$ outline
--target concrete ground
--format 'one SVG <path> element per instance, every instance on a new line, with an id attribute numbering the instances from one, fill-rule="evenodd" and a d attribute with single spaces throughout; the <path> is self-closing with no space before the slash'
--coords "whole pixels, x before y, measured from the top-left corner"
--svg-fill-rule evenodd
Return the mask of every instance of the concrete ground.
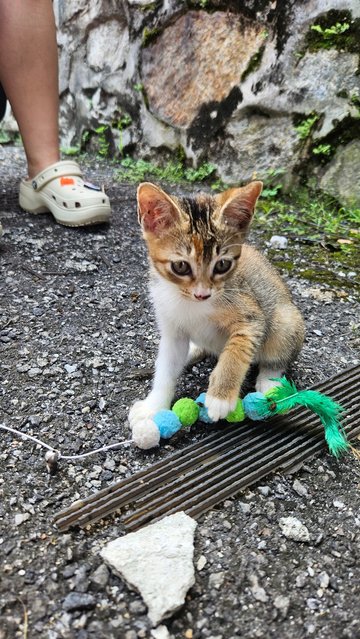
<path id="1" fill-rule="evenodd" d="M 143 397 L 148 389 L 159 337 L 148 298 L 146 257 L 136 221 L 135 187 L 115 182 L 115 166 L 88 160 L 87 178 L 105 184 L 114 209 L 110 226 L 72 230 L 55 224 L 50 215 L 31 216 L 18 209 L 16 193 L 18 177 L 26 171 L 21 149 L 3 148 L 0 152 L 0 218 L 5 232 L 0 241 L 0 284 L 1 306 L 0 331 L 0 422 L 40 438 L 69 455 L 129 438 L 126 414 L 133 400 Z M 173 639 L 292 638 L 355 639 L 360 637 L 359 604 L 360 464 L 352 455 L 338 461 L 325 452 L 292 475 L 275 474 L 213 510 L 199 520 L 195 540 L 196 582 L 179 614 L 164 623 Z M 122 533 L 118 517 L 112 517 L 84 530 L 61 534 L 52 526 L 53 515 L 76 499 L 146 467 L 204 436 L 206 426 L 197 426 L 154 452 L 144 453 L 130 446 L 74 462 L 62 462 L 56 475 L 48 477 L 43 448 L 1 431 L 0 458 L 0 557 L 0 638 L 93 639 L 146 639 L 154 636 L 141 598 L 103 565 L 98 553 L 103 544 Z M 352 290 L 328 289 L 289 274 L 287 280 L 307 322 L 307 339 L 293 372 L 298 385 L 304 388 L 358 362 L 359 307 Z M 211 365 L 205 361 L 188 371 L 179 384 L 178 395 L 196 396 L 206 385 Z M 279 520 L 294 515 L 309 529 L 309 543 L 293 541 L 282 534 Z M 257 232 L 255 222 L 251 240 L 266 251 L 268 235 Z"/>

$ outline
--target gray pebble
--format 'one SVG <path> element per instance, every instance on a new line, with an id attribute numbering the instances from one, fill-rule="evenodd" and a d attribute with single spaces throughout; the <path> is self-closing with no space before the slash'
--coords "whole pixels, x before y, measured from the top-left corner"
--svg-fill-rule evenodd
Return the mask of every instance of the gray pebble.
<path id="1" fill-rule="evenodd" d="M 308 492 L 306 486 L 299 481 L 300 480 L 295 479 L 292 486 L 296 493 L 300 496 L 307 496 L 308 494 Z"/>
<path id="2" fill-rule="evenodd" d="M 81 593 L 77 592 L 71 592 L 65 598 L 62 606 L 65 611 L 69 612 L 77 610 L 90 610 L 95 607 L 96 603 L 94 596 L 90 594 Z"/>
<path id="3" fill-rule="evenodd" d="M 129 605 L 129 611 L 132 613 L 136 615 L 141 614 L 145 614 L 147 609 L 146 605 L 140 600 L 134 600 L 136 601 L 132 601 Z"/>
<path id="4" fill-rule="evenodd" d="M 294 517 L 285 517 L 280 519 L 279 524 L 282 532 L 284 536 L 295 541 L 300 542 L 310 542 L 310 535 L 308 530 L 306 526 L 298 519 Z"/>
<path id="5" fill-rule="evenodd" d="M 266 486 L 260 486 L 259 485 L 258 490 L 263 496 L 267 496 L 269 495 L 271 491 L 269 486 L 265 485 Z"/>
<path id="6" fill-rule="evenodd" d="M 318 599 L 314 598 L 308 598 L 306 601 L 306 603 L 307 607 L 311 610 L 315 610 L 319 609 L 320 605 L 320 603 Z"/>

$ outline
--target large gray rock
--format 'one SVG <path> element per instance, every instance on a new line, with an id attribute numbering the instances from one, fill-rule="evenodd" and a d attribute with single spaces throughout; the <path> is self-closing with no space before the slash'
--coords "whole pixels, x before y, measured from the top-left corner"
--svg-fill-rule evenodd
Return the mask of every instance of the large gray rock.
<path id="1" fill-rule="evenodd" d="M 148 607 L 148 616 L 155 627 L 163 619 L 170 616 L 183 605 L 187 591 L 194 583 L 195 579 L 193 563 L 193 544 L 196 522 L 184 513 L 180 512 L 166 517 L 158 522 L 108 543 L 100 553 L 105 562 L 132 587 L 136 588 L 140 593 Z"/>
<path id="2" fill-rule="evenodd" d="M 225 130 L 225 138 L 223 142 L 219 141 L 217 151 L 217 165 L 219 173 L 224 182 L 230 183 L 238 181 L 249 180 L 259 177 L 264 177 L 269 170 L 284 167 L 288 170 L 294 166 L 297 160 L 296 147 L 298 143 L 298 137 L 291 118 L 287 116 L 269 117 L 256 114 L 245 116 L 243 112 L 233 116 Z"/>
<path id="3" fill-rule="evenodd" d="M 153 43 L 142 50 L 142 77 L 150 109 L 160 119 L 177 128 L 186 128 L 190 126 L 203 106 L 213 103 L 220 103 L 229 96 L 231 90 L 239 84 L 252 56 L 256 53 L 263 42 L 262 27 L 259 23 L 246 23 L 245 28 L 236 20 L 230 20 L 226 12 L 220 11 L 209 13 L 202 11 L 188 11 L 165 29 Z"/>
<path id="4" fill-rule="evenodd" d="M 201 3 L 185 3 L 178 0 L 164 0 L 155 3 L 151 0 L 53 0 L 58 28 L 61 143 L 65 148 L 86 142 L 92 150 L 105 147 L 99 136 L 105 131 L 109 151 L 124 155 L 130 151 L 158 161 L 159 155 L 180 148 L 187 159 L 195 165 L 207 160 L 215 165 L 221 178 L 229 184 L 245 181 L 253 177 L 268 178 L 270 169 L 284 169 L 283 178 L 286 187 L 296 184 L 298 175 L 321 181 L 321 188 L 346 203 L 358 202 L 358 177 L 354 172 L 353 151 L 339 150 L 325 171 L 322 157 L 313 153 L 314 144 L 340 144 L 344 127 L 350 126 L 356 140 L 360 139 L 359 115 L 360 77 L 357 73 L 360 35 L 360 0 L 309 0 L 283 3 L 243 1 L 224 11 L 224 3 L 217 0 Z M 334 27 L 339 21 L 345 28 L 344 36 L 335 32 L 330 42 L 318 31 L 316 46 L 309 39 L 313 26 Z M 305 135 L 296 127 L 316 115 L 315 120 Z M 14 129 L 14 121 L 7 115 L 2 125 L 5 132 Z"/>
<path id="5" fill-rule="evenodd" d="M 325 192 L 335 197 L 345 206 L 360 206 L 360 140 L 354 140 L 345 146 L 338 148 L 334 157 L 327 167 L 326 171 L 320 181 L 320 188 Z"/>

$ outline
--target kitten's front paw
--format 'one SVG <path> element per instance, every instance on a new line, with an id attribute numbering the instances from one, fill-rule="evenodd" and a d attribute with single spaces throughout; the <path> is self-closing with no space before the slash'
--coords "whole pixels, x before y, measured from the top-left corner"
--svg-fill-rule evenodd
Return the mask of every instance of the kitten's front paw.
<path id="1" fill-rule="evenodd" d="M 235 409 L 237 401 L 237 395 L 234 399 L 228 398 L 224 399 L 220 399 L 213 396 L 208 392 L 206 395 L 205 405 L 208 411 L 208 414 L 211 420 L 215 422 L 219 420 L 227 417 L 229 413 Z"/>
<path id="2" fill-rule="evenodd" d="M 134 424 L 139 422 L 153 417 L 157 412 L 163 408 L 169 408 L 162 403 L 153 401 L 147 398 L 143 400 L 139 400 L 133 404 L 129 412 L 128 419 L 131 429 L 133 429 Z"/>

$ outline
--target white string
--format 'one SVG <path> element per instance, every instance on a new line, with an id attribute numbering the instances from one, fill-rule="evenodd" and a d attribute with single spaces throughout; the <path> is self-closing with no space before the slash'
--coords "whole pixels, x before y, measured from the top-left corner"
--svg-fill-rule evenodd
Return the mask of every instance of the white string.
<path id="1" fill-rule="evenodd" d="M 30 440 L 43 447 L 57 454 L 59 459 L 71 460 L 83 458 L 100 452 L 104 452 L 130 443 L 134 440 L 128 440 L 99 448 L 82 454 L 72 455 L 63 455 L 61 451 L 47 444 L 41 440 L 33 436 L 4 425 L 5 424 L 0 424 L 0 428 L 14 434 Z"/>

